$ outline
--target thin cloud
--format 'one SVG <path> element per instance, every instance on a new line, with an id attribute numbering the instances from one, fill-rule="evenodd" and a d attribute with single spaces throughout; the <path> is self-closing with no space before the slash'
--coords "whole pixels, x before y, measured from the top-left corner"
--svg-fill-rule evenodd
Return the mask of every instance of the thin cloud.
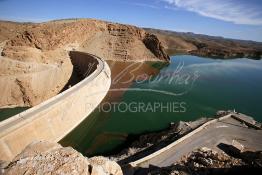
<path id="1" fill-rule="evenodd" d="M 144 3 L 134 2 L 129 2 L 123 1 L 120 3 L 124 4 L 136 6 L 142 7 L 155 9 L 159 9 L 159 7 L 151 4 Z"/>
<path id="2" fill-rule="evenodd" d="M 248 2 L 244 4 L 237 0 L 162 0 L 168 3 L 170 5 L 190 11 L 197 13 L 203 16 L 209 17 L 225 21 L 232 22 L 236 24 L 262 25 L 262 7 L 259 7 L 259 5 L 251 4 L 252 3 L 247 4 Z"/>

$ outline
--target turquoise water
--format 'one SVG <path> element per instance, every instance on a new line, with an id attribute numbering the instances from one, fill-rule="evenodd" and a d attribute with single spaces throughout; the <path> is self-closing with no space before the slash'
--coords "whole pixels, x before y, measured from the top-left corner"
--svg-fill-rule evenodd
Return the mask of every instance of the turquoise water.
<path id="1" fill-rule="evenodd" d="M 117 81 L 118 84 L 111 86 L 115 91 L 109 93 L 105 101 L 83 122 L 60 142 L 65 146 L 70 145 L 87 156 L 99 154 L 104 154 L 111 151 L 126 141 L 127 135 L 159 130 L 167 127 L 170 122 L 175 122 L 181 120 L 187 121 L 196 119 L 202 117 L 208 117 L 213 115 L 219 110 L 234 110 L 252 116 L 258 121 L 262 121 L 262 110 L 261 106 L 262 102 L 262 60 L 237 59 L 229 60 L 212 59 L 186 55 L 184 56 L 175 56 L 171 58 L 171 63 L 167 66 L 161 66 L 156 69 L 155 64 L 145 62 L 140 71 L 129 70 L 125 80 L 129 80 L 132 76 L 132 82 L 122 81 Z M 131 63 L 126 64 L 115 62 L 110 64 L 113 74 L 113 78 L 121 72 L 119 70 L 129 66 Z M 119 84 L 124 82 L 128 91 L 117 91 Z M 106 102 L 115 103 L 116 110 Z M 117 70 L 117 74 L 113 73 Z"/>

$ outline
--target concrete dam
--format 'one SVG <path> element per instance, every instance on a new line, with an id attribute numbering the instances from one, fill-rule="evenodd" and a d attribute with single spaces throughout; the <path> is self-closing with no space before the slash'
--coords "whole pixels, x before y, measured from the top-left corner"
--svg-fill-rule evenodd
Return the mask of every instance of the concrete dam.
<path id="1" fill-rule="evenodd" d="M 2 160 L 11 160 L 29 144 L 34 141 L 45 140 L 52 142 L 57 142 L 65 136 L 86 118 L 100 103 L 107 93 L 111 84 L 111 73 L 107 63 L 98 57 L 90 54 L 75 51 L 71 51 L 70 56 L 74 71 L 81 76 L 81 81 L 72 87 L 34 107 L 3 121 L 0 124 L 0 156 Z"/>

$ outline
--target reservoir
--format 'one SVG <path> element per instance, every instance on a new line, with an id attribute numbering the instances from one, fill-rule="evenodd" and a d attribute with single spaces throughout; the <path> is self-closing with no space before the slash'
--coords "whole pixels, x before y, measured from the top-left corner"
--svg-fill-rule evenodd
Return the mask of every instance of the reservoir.
<path id="1" fill-rule="evenodd" d="M 194 120 L 201 117 L 209 117 L 215 114 L 219 110 L 234 110 L 252 116 L 258 121 L 262 121 L 262 95 L 261 91 L 262 87 L 262 60 L 240 59 L 215 59 L 184 55 L 180 55 L 171 57 L 171 63 L 167 64 L 160 62 L 125 62 L 107 61 L 112 71 L 112 84 L 107 96 L 97 109 L 60 142 L 63 146 L 71 146 L 87 156 L 103 154 L 106 154 L 116 149 L 127 141 L 128 136 L 139 134 L 152 131 L 157 131 L 168 127 L 171 122 Z"/>
<path id="2" fill-rule="evenodd" d="M 0 122 L 6 119 L 22 112 L 30 108 L 26 107 L 17 107 L 15 108 L 6 108 L 0 109 Z"/>

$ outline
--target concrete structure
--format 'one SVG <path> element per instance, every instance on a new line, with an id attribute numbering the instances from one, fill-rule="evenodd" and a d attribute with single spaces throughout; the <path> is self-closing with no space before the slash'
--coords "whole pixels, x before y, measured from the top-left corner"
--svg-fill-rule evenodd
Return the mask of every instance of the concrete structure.
<path id="1" fill-rule="evenodd" d="M 25 148 L 25 146 L 34 141 L 41 140 L 45 140 L 53 142 L 57 142 L 65 136 L 82 121 L 96 108 L 108 92 L 111 82 L 110 70 L 106 62 L 93 55 L 79 52 L 70 52 L 72 62 L 78 73 L 82 75 L 84 79 L 76 85 L 52 98 L 44 102 L 21 113 L 1 122 L 0 125 L 0 160 L 10 160 Z"/>
<path id="2" fill-rule="evenodd" d="M 192 151 L 198 148 L 204 147 L 208 147 L 217 151 L 222 151 L 217 148 L 218 143 L 234 144 L 235 139 L 236 140 L 246 147 L 252 150 L 256 151 L 261 150 L 262 146 L 262 142 L 261 137 L 262 133 L 262 129 L 253 124 L 249 118 L 242 114 L 231 113 L 220 118 L 211 120 L 212 121 L 207 122 L 191 132 L 170 144 L 163 148 L 149 155 L 130 163 L 126 165 L 124 171 L 127 174 L 132 174 L 133 170 L 140 167 L 146 168 L 150 165 L 161 167 L 169 166 L 178 161 L 184 156 L 189 154 Z M 250 126 L 246 127 L 248 123 Z"/>

